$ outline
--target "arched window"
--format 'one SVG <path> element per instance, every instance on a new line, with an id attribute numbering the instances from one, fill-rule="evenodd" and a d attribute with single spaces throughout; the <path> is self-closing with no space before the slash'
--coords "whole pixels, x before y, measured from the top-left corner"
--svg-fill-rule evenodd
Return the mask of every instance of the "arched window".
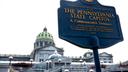
<path id="1" fill-rule="evenodd" d="M 45 60 L 43 59 L 39 59 L 39 62 L 43 62 Z"/>
<path id="2" fill-rule="evenodd" d="M 44 43 L 40 42 L 40 46 L 43 46 L 43 44 Z"/>
<path id="3" fill-rule="evenodd" d="M 43 32 L 41 35 L 43 36 Z"/>
<path id="4" fill-rule="evenodd" d="M 39 44 L 40 43 L 36 42 L 36 46 L 39 46 Z"/>
<path id="5" fill-rule="evenodd" d="M 47 43 L 49 42 L 45 41 L 45 45 L 49 44 Z"/>
<path id="6" fill-rule="evenodd" d="M 47 37 L 47 34 L 45 34 L 45 37 Z"/>

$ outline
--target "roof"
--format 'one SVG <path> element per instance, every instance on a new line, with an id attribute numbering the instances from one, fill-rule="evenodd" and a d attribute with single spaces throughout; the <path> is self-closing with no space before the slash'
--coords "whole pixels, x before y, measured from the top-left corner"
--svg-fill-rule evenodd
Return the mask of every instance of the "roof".
<path id="1" fill-rule="evenodd" d="M 53 51 L 57 50 L 58 52 L 63 51 L 65 51 L 61 48 L 58 48 L 54 46 L 47 46 L 49 47 L 39 48 L 35 49 L 34 52 L 35 50 L 38 51 L 42 49 L 43 50 L 55 50 Z"/>
<path id="2" fill-rule="evenodd" d="M 11 60 L 16 61 L 29 61 L 30 59 L 30 55 L 19 55 L 7 54 L 0 54 L 0 61 L 9 61 L 9 57 L 12 56 L 14 58 Z"/>
<path id="3" fill-rule="evenodd" d="M 58 59 L 62 57 L 57 51 L 56 49 L 54 53 L 55 54 L 50 55 L 49 58 L 50 59 L 56 59 L 54 58 Z"/>
<path id="4" fill-rule="evenodd" d="M 39 33 L 37 37 L 37 39 L 48 39 L 53 40 L 53 38 L 52 33 L 51 35 L 48 31 L 47 33 L 47 28 L 45 27 L 43 31 L 44 32 Z"/>
<path id="5" fill-rule="evenodd" d="M 103 52 L 98 55 L 103 56 L 109 56 L 113 57 L 112 54 L 108 54 L 107 52 Z"/>
<path id="6" fill-rule="evenodd" d="M 32 51 L 31 56 L 32 59 L 35 54 L 35 51 L 45 50 L 49 50 L 52 51 L 50 50 L 54 51 L 57 50 L 59 52 L 63 52 L 65 51 L 61 48 L 60 48 L 54 46 L 50 46 L 46 47 L 42 48 L 43 47 L 39 48 L 36 48 Z"/>

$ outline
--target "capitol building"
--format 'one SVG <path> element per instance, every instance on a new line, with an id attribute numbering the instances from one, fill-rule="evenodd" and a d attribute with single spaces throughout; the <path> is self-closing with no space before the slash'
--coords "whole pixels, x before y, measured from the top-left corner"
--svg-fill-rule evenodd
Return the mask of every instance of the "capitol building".
<path id="1" fill-rule="evenodd" d="M 0 54 L 0 72 L 95 72 L 94 58 L 93 53 L 94 52 L 89 51 L 84 54 L 82 55 L 84 56 L 76 57 L 70 57 L 64 56 L 64 49 L 62 48 L 56 47 L 53 37 L 47 30 L 46 26 L 43 31 L 44 32 L 39 33 L 36 38 L 34 45 L 34 48 L 30 55 L 16 55 L 4 54 Z M 114 64 L 113 62 L 113 58 L 112 54 L 109 54 L 105 52 L 103 52 L 99 54 L 99 56 L 101 64 L 101 68 L 102 72 L 125 72 L 122 70 L 124 70 L 128 69 L 128 68 L 124 68 L 120 69 L 121 64 Z M 128 70 L 126 71 L 127 72 L 128 72 Z"/>

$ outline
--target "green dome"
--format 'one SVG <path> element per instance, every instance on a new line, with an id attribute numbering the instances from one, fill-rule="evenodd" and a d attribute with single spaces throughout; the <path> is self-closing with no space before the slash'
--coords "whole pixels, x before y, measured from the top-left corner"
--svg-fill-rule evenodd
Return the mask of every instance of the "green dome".
<path id="1" fill-rule="evenodd" d="M 47 28 L 44 28 L 43 32 L 40 33 L 37 37 L 37 39 L 52 39 L 53 41 L 53 36 L 49 33 L 47 32 Z"/>

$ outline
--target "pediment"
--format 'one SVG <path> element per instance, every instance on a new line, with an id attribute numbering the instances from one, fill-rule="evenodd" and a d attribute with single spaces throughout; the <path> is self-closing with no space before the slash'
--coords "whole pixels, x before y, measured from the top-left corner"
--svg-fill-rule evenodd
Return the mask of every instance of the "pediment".
<path id="1" fill-rule="evenodd" d="M 100 53 L 100 56 L 110 56 L 112 55 L 105 52 L 102 53 Z"/>

